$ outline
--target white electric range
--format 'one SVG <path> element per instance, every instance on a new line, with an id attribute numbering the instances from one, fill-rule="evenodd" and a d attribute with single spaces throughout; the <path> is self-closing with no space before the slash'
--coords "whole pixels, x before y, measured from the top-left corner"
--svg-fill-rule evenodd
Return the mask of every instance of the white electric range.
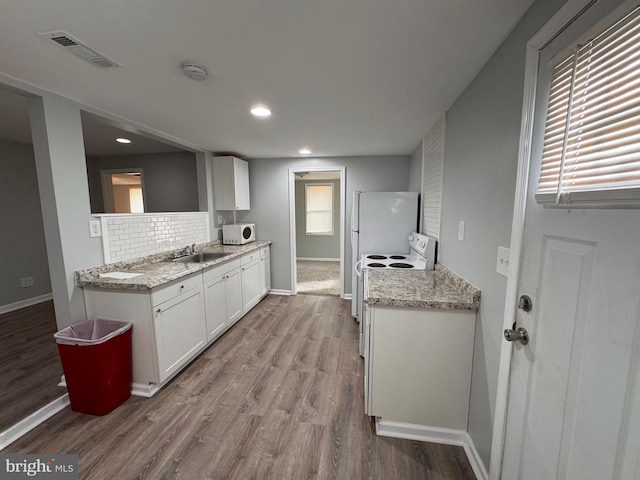
<path id="1" fill-rule="evenodd" d="M 364 326 L 364 316 L 363 312 L 364 304 L 363 300 L 364 288 L 364 269 L 405 270 L 433 270 L 435 265 L 436 247 L 437 241 L 432 237 L 414 232 L 408 237 L 409 253 L 405 254 L 366 253 L 362 255 L 360 260 L 355 264 L 355 273 L 358 277 L 357 286 L 357 307 L 360 335 L 360 355 L 364 357 L 365 350 L 363 324 Z"/>

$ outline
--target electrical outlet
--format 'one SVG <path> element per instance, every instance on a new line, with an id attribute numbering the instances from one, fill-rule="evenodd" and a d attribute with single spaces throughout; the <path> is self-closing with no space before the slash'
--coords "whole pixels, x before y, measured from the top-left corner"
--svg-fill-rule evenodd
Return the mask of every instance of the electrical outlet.
<path id="1" fill-rule="evenodd" d="M 218 215 L 218 225 L 223 225 L 224 223 L 224 217 L 222 215 Z"/>
<path id="2" fill-rule="evenodd" d="M 508 269 L 510 258 L 510 250 L 507 248 L 499 246 L 498 249 L 497 261 L 496 272 L 506 277 L 508 276 Z"/>
<path id="3" fill-rule="evenodd" d="M 20 287 L 22 288 L 33 287 L 34 285 L 33 277 L 29 276 L 30 277 L 25 277 L 20 279 Z"/>
<path id="4" fill-rule="evenodd" d="M 90 220 L 89 223 L 90 237 L 98 237 L 102 236 L 101 229 L 101 224 L 100 220 Z"/>
<path id="5" fill-rule="evenodd" d="M 464 241 L 465 235 L 465 222 L 463 221 L 459 221 L 458 232 L 458 240 L 460 241 Z"/>

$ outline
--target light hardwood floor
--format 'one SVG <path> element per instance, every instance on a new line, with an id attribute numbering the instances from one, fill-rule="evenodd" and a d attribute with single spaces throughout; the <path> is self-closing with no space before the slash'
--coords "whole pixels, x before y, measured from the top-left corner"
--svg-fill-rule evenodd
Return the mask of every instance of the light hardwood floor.
<path id="1" fill-rule="evenodd" d="M 0 431 L 3 431 L 65 393 L 67 389 L 56 386 L 60 381 L 62 370 L 57 348 L 53 335 L 57 331 L 53 302 L 48 301 L 1 315 L 0 316 Z"/>
<path id="2" fill-rule="evenodd" d="M 358 329 L 350 314 L 350 302 L 334 297 L 303 295 L 292 297 L 270 295 L 214 344 L 168 385 L 151 399 L 132 397 L 108 416 L 95 417 L 64 410 L 7 448 L 3 453 L 73 453 L 79 456 L 80 478 L 85 479 L 296 479 L 411 479 L 475 479 L 462 448 L 375 436 L 372 422 L 363 413 L 363 363 L 358 354 Z"/>

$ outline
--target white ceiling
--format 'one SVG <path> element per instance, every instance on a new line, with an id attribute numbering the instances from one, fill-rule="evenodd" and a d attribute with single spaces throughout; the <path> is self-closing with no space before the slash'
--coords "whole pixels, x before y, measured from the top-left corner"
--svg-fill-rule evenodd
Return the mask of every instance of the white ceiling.
<path id="1" fill-rule="evenodd" d="M 100 2 L 87 0 L 3 0 L 0 21 L 0 73 L 18 80 L 61 95 L 100 111 L 128 119 L 133 126 L 163 133 L 205 150 L 248 157 L 297 157 L 299 147 L 307 146 L 318 156 L 410 154 L 436 119 L 447 110 L 517 23 L 533 0 L 147 0 L 114 0 Z M 65 31 L 124 66 L 111 70 L 97 68 L 36 35 L 56 30 Z M 200 83 L 183 77 L 180 65 L 185 59 L 204 64 L 210 76 Z M 14 110 L 0 99 L 0 136 L 7 138 L 3 129 L 16 130 L 18 122 L 8 120 Z M 248 115 L 250 105 L 261 102 L 272 107 L 272 118 L 259 120 Z"/>

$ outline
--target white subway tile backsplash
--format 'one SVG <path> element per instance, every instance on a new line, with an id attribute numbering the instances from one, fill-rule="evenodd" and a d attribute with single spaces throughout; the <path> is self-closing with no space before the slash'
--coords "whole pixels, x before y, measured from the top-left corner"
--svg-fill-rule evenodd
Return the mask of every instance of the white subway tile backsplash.
<path id="1" fill-rule="evenodd" d="M 105 263 L 118 262 L 181 248 L 186 245 L 204 243 L 209 241 L 208 216 L 207 212 L 197 212 L 193 213 L 180 213 L 124 216 L 120 217 L 111 215 L 102 217 L 103 235 L 103 247 Z"/>
<path id="2" fill-rule="evenodd" d="M 435 237 L 439 239 L 441 208 L 442 176 L 444 156 L 445 118 L 444 115 L 424 137 L 422 143 L 423 174 L 422 197 L 423 219 L 423 232 Z"/>

